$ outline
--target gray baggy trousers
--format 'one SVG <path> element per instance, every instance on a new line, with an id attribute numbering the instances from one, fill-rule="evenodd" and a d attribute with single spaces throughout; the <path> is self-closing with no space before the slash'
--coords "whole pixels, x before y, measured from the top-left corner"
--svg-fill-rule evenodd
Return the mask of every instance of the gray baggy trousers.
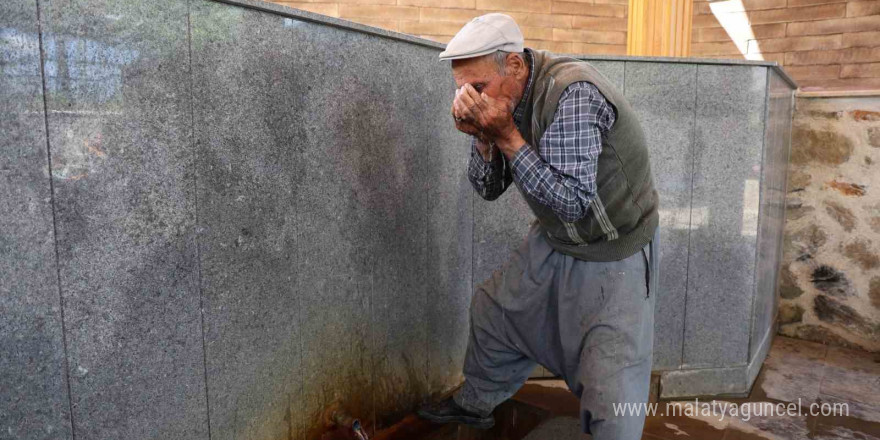
<path id="1" fill-rule="evenodd" d="M 640 440 L 645 418 L 643 410 L 639 415 L 615 413 L 614 405 L 646 403 L 648 399 L 653 347 L 653 320 L 658 261 L 658 228 L 651 243 L 628 258 L 612 262 L 587 262 L 558 252 L 549 245 L 539 224 L 534 223 L 523 243 L 503 266 L 476 288 L 470 308 L 470 333 L 463 371 L 466 382 L 453 398 L 465 409 L 485 415 L 514 394 L 528 378 L 537 363 L 563 378 L 572 392 L 579 398 L 582 429 L 596 440 Z"/>

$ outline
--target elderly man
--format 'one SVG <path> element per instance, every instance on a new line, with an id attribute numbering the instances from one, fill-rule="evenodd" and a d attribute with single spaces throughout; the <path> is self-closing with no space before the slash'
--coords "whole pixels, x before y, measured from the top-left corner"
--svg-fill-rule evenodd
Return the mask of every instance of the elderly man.
<path id="1" fill-rule="evenodd" d="M 453 38 L 439 58 L 452 61 L 452 71 L 457 87 L 451 111 L 457 129 L 473 137 L 467 176 L 475 189 L 486 201 L 498 198 L 513 181 L 537 218 L 522 245 L 493 277 L 477 287 L 471 303 L 470 334 L 463 371 L 466 381 L 454 396 L 419 410 L 420 416 L 438 422 L 457 422 L 485 428 L 493 426 L 492 409 L 518 391 L 537 363 L 565 379 L 570 390 L 579 397 L 582 429 L 598 440 L 635 440 L 641 437 L 645 414 L 617 414 L 613 404 L 643 404 L 648 398 L 651 369 L 658 230 L 658 196 L 654 187 L 644 135 L 636 115 L 620 91 L 586 62 L 523 47 L 523 36 L 513 19 L 503 14 L 489 14 L 473 19 Z"/>

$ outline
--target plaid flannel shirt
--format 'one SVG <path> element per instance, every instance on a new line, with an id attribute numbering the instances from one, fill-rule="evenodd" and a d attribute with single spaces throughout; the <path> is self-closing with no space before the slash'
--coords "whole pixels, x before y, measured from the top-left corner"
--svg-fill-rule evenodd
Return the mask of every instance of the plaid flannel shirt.
<path id="1" fill-rule="evenodd" d="M 573 222 L 586 216 L 591 200 L 595 197 L 597 164 L 602 145 L 602 137 L 610 130 L 616 119 L 613 109 L 595 86 L 588 82 L 574 82 L 562 92 L 554 119 L 539 141 L 540 145 L 537 151 L 526 143 L 509 162 L 497 148 L 492 148 L 491 158 L 487 163 L 476 148 L 476 138 L 472 138 L 472 149 L 468 167 L 468 177 L 476 191 L 486 200 L 493 200 L 500 196 L 514 179 L 522 190 L 553 210 L 562 221 Z M 525 109 L 525 100 L 533 84 L 533 70 L 531 68 L 526 90 L 514 113 L 514 119 L 519 126 Z M 526 56 L 531 66 L 531 55 Z"/>

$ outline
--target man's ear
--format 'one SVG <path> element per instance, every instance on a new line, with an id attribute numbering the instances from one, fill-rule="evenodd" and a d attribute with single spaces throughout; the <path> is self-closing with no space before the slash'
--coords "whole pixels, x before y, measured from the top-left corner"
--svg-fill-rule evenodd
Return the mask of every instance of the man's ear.
<path id="1" fill-rule="evenodd" d="M 524 79 L 528 74 L 527 70 L 526 65 L 522 56 L 512 53 L 507 55 L 506 62 L 506 72 L 508 75 L 512 75 L 519 80 Z"/>

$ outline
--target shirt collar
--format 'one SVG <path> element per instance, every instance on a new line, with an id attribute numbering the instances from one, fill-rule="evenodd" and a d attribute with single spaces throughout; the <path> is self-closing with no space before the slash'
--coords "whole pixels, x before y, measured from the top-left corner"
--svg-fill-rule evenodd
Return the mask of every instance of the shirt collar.
<path id="1" fill-rule="evenodd" d="M 532 88 L 534 79 L 534 72 L 532 59 L 532 55 L 529 49 L 524 49 L 524 55 L 529 72 L 527 84 L 523 92 L 522 98 L 514 110 L 513 117 L 517 124 L 519 124 L 524 116 L 526 109 L 528 98 Z"/>

